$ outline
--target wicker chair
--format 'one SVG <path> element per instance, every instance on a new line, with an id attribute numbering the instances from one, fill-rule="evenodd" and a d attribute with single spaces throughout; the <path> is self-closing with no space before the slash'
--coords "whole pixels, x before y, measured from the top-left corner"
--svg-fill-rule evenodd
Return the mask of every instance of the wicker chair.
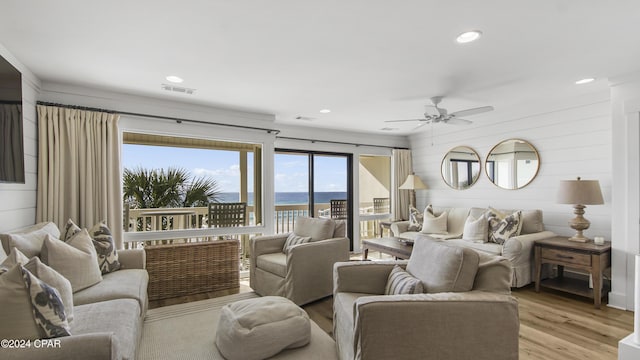
<path id="1" fill-rule="evenodd" d="M 332 219 L 347 219 L 348 215 L 348 205 L 347 200 L 330 200 L 330 215 Z"/>

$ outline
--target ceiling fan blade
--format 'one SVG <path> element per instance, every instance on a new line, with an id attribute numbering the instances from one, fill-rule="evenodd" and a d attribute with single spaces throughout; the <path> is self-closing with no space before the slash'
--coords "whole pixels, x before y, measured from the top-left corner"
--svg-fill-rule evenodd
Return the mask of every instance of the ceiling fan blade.
<path id="1" fill-rule="evenodd" d="M 454 117 L 444 121 L 444 122 L 448 124 L 459 125 L 468 125 L 472 123 L 472 121 L 464 119 Z"/>
<path id="2" fill-rule="evenodd" d="M 404 122 L 417 121 L 426 122 L 427 120 L 423 118 L 424 119 L 414 119 L 396 120 L 387 120 L 383 122 L 386 122 L 390 123 L 397 122 Z"/>
<path id="3" fill-rule="evenodd" d="M 448 115 L 455 116 L 468 116 L 482 113 L 492 111 L 495 109 L 491 106 L 483 106 L 485 107 L 481 107 L 463 110 L 454 112 Z"/>

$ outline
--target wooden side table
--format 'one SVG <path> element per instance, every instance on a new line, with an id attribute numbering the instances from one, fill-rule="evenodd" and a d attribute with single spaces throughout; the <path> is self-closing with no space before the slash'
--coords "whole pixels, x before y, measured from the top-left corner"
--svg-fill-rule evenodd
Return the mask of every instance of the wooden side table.
<path id="1" fill-rule="evenodd" d="M 603 271 L 611 266 L 611 246 L 609 241 L 602 245 L 597 245 L 592 242 L 582 243 L 569 241 L 567 237 L 556 237 L 536 241 L 534 246 L 535 262 L 535 289 L 538 293 L 541 286 L 591 298 L 593 298 L 595 308 L 600 308 L 602 298 L 607 293 L 607 289 L 603 287 Z M 591 274 L 593 282 L 593 289 L 589 289 L 588 281 L 564 277 L 564 266 L 587 271 Z M 558 266 L 558 276 L 541 282 L 541 270 L 543 264 L 554 264 Z"/>

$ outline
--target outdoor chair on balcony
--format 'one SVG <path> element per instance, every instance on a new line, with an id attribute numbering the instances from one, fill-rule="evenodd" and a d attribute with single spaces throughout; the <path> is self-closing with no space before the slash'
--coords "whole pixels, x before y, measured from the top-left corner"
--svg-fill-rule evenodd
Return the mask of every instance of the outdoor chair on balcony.
<path id="1" fill-rule="evenodd" d="M 347 219 L 348 215 L 348 204 L 347 200 L 343 200 L 341 199 L 339 200 L 330 200 L 330 215 L 332 219 Z"/>
<path id="2" fill-rule="evenodd" d="M 230 227 L 247 226 L 246 202 L 239 202 L 237 203 L 208 203 L 208 226 L 217 228 L 226 227 Z"/>
<path id="3" fill-rule="evenodd" d="M 373 198 L 373 209 L 375 214 L 389 213 L 390 211 L 390 204 L 388 196 L 387 198 Z"/>
<path id="4" fill-rule="evenodd" d="M 293 232 L 289 233 L 265 236 L 256 236 L 250 239 L 250 286 L 261 296 L 273 295 L 286 297 L 298 305 L 302 305 L 331 295 L 333 290 L 332 275 L 334 263 L 349 260 L 349 240 L 346 236 L 346 224 L 344 220 L 323 219 L 303 217 L 298 217 L 295 222 Z"/>

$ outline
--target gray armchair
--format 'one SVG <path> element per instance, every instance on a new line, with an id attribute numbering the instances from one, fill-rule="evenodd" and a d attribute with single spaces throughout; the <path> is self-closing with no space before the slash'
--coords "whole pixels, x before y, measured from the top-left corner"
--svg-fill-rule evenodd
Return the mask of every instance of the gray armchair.
<path id="1" fill-rule="evenodd" d="M 410 261 L 368 262 L 347 262 L 334 264 L 334 335 L 340 359 L 488 359 L 518 359 L 518 345 L 519 323 L 517 300 L 510 295 L 511 267 L 508 260 L 502 257 L 476 253 L 472 250 L 447 245 L 431 240 L 417 239 Z M 427 293 L 395 295 L 384 295 L 389 273 L 397 263 L 421 281 Z"/>
<path id="2" fill-rule="evenodd" d="M 294 225 L 294 231 L 295 235 L 311 237 L 311 241 L 293 246 L 285 253 L 283 247 L 290 233 L 265 236 L 255 236 L 250 241 L 250 286 L 261 296 L 273 295 L 286 297 L 299 305 L 305 304 L 322 298 L 332 294 L 333 284 L 333 263 L 349 260 L 349 240 L 346 236 L 346 226 L 345 221 L 328 219 L 321 219 L 298 217 Z"/>

